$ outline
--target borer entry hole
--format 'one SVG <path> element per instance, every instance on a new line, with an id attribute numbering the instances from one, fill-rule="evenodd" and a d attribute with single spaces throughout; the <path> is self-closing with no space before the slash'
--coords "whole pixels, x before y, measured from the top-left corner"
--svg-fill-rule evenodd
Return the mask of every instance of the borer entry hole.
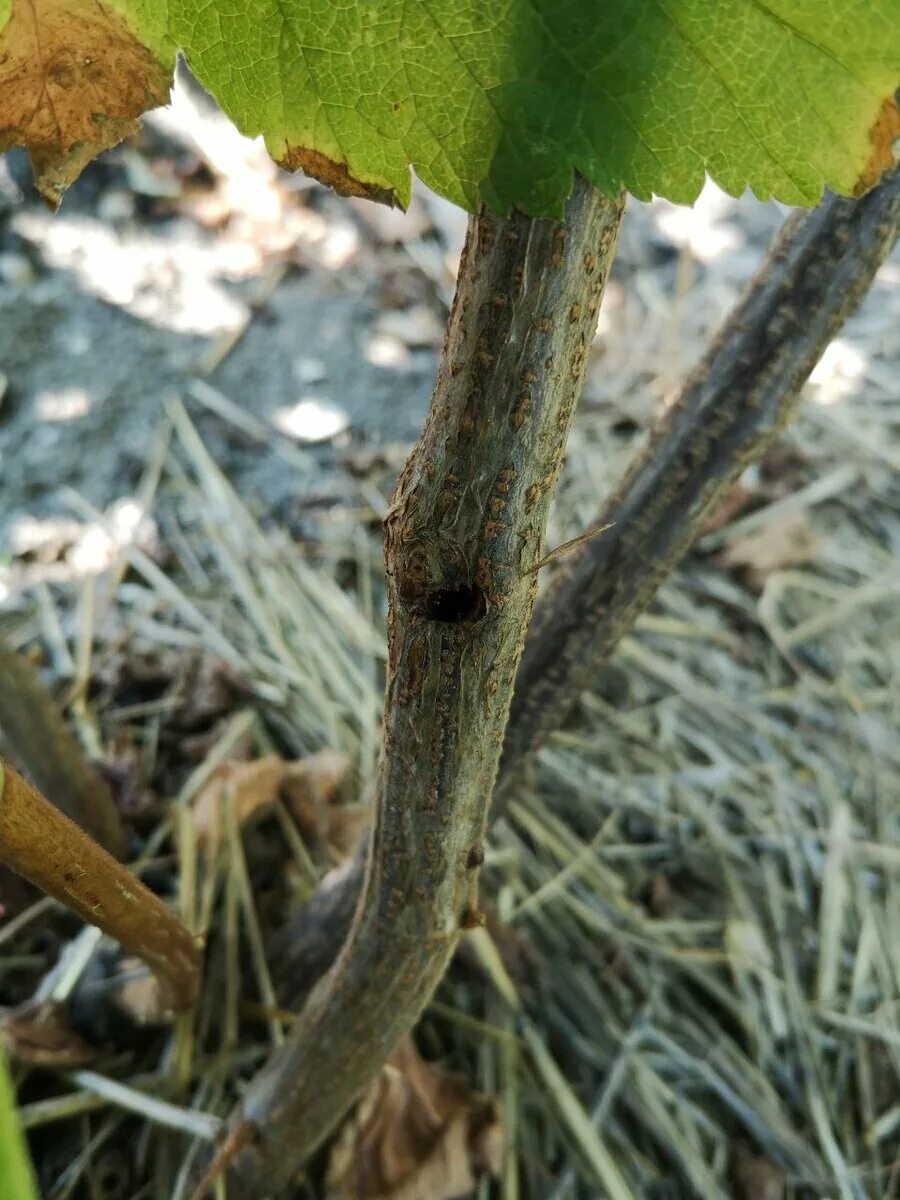
<path id="1" fill-rule="evenodd" d="M 437 589 L 428 593 L 425 598 L 424 613 L 427 619 L 447 623 L 475 623 L 485 615 L 487 605 L 484 593 L 479 589 L 467 584 L 462 584 L 454 588 Z"/>

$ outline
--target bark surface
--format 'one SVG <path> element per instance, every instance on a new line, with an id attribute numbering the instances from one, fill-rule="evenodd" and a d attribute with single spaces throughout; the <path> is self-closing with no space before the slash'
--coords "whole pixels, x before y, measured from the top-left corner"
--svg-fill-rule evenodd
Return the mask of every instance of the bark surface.
<path id="1" fill-rule="evenodd" d="M 126 836 L 110 790 L 89 764 L 82 748 L 66 724 L 48 692 L 27 660 L 0 642 L 0 727 L 12 752 L 34 781 L 41 793 L 117 858 L 125 858 L 127 851 Z"/>
<path id="2" fill-rule="evenodd" d="M 719 504 L 742 469 L 759 458 L 793 416 L 802 387 L 828 343 L 857 308 L 895 242 L 900 221 L 900 174 L 896 170 L 859 202 L 828 196 L 814 211 L 795 213 L 786 220 L 763 264 L 670 409 L 658 421 L 644 450 L 639 453 L 594 524 L 614 526 L 569 555 L 538 600 L 519 667 L 492 812 L 500 813 L 536 753 L 567 716 L 579 696 L 698 535 L 707 513 Z M 332 872 L 275 943 L 272 953 L 280 1002 L 299 1009 L 318 978 L 328 969 L 345 937 L 364 875 L 361 855 Z"/>
<path id="3" fill-rule="evenodd" d="M 153 893 L 25 781 L 9 764 L 0 759 L 0 860 L 93 925 L 118 940 L 125 950 L 146 962 L 159 980 L 161 1007 L 175 1011 L 189 1007 L 197 997 L 201 973 L 201 953 L 196 941 L 166 905 Z"/>
<path id="4" fill-rule="evenodd" d="M 544 529 L 584 371 L 622 209 L 579 180 L 560 223 L 479 213 L 471 221 L 429 416 L 422 437 L 401 475 L 385 525 L 389 656 L 383 739 L 373 836 L 362 894 L 345 948 L 312 996 L 283 1049 L 251 1084 L 232 1122 L 231 1143 L 243 1147 L 229 1167 L 228 1195 L 258 1200 L 282 1187 L 344 1114 L 418 1016 L 440 979 L 465 927 L 477 922 L 477 874 L 483 855 L 481 844 L 524 636 L 531 613 Z M 241 1131 L 253 1129 L 251 1146 Z"/>
<path id="5" fill-rule="evenodd" d="M 585 543 L 549 584 L 536 611 L 520 667 L 505 741 L 495 808 L 500 813 L 530 757 L 560 725 L 605 658 L 651 600 L 703 528 L 705 520 L 747 466 L 758 460 L 794 417 L 801 390 L 827 345 L 862 301 L 875 274 L 896 240 L 900 213 L 900 175 L 896 172 L 860 202 L 831 196 L 811 212 L 797 211 L 786 220 L 764 262 L 673 404 L 656 424 L 649 440 L 600 514 L 599 523 L 613 525 L 606 534 Z"/>

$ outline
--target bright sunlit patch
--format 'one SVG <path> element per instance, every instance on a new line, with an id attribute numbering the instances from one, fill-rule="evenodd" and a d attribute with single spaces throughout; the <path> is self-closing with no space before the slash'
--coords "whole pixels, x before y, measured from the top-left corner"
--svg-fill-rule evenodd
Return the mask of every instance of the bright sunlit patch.
<path id="1" fill-rule="evenodd" d="M 98 523 L 87 526 L 83 534 L 70 550 L 66 559 L 79 574 L 97 574 L 108 568 L 116 559 L 116 544 Z"/>
<path id="2" fill-rule="evenodd" d="M 744 239 L 738 230 L 724 218 L 733 210 L 734 200 L 708 180 L 695 204 L 690 207 L 678 206 L 665 201 L 657 201 L 654 206 L 656 210 L 655 223 L 662 234 L 675 245 L 689 249 L 692 255 L 701 262 L 710 262 L 741 246 Z"/>
<path id="3" fill-rule="evenodd" d="M 328 440 L 345 431 L 349 424 L 349 419 L 345 411 L 329 401 L 308 396 L 295 405 L 282 407 L 275 410 L 272 419 L 277 428 L 288 436 L 299 441 L 310 443 Z"/>
<path id="4" fill-rule="evenodd" d="M 866 375 L 867 358 L 859 348 L 842 338 L 837 338 L 827 347 L 810 377 L 810 388 L 814 402 L 826 406 L 836 403 L 858 390 L 860 380 Z"/>
<path id="5" fill-rule="evenodd" d="M 10 521 L 7 537 L 12 556 L 34 556 L 40 558 L 54 557 L 65 546 L 72 543 L 80 534 L 83 527 L 82 523 L 71 518 L 63 517 L 38 518 L 26 513 Z"/>
<path id="6" fill-rule="evenodd" d="M 247 321 L 247 306 L 223 287 L 222 278 L 246 275 L 256 267 L 256 257 L 246 252 L 246 248 L 204 237 L 185 222 L 174 223 L 163 233 L 117 229 L 93 218 L 24 211 L 14 217 L 15 232 L 39 248 L 46 263 L 52 267 L 73 272 L 83 290 L 155 324 L 177 332 L 211 335 L 237 330 Z"/>
<path id="7" fill-rule="evenodd" d="M 134 498 L 122 498 L 109 509 L 105 523 L 92 522 L 85 527 L 83 532 L 68 553 L 67 560 L 78 573 L 97 574 L 109 568 L 120 558 L 122 549 L 133 544 L 149 544 L 155 536 L 155 524 L 146 514 L 144 507 Z"/>
<path id="8" fill-rule="evenodd" d="M 41 391 L 36 397 L 36 407 L 38 418 L 46 422 L 64 422 L 82 417 L 89 411 L 91 403 L 88 393 L 82 388 L 66 388 L 62 389 Z"/>
<path id="9" fill-rule="evenodd" d="M 363 346 L 363 353 L 366 360 L 375 366 L 385 368 L 398 368 L 403 366 L 410 360 L 410 352 L 408 346 L 398 337 L 392 334 L 382 334 L 376 333 L 369 337 Z"/>
<path id="10" fill-rule="evenodd" d="M 328 230 L 322 243 L 321 260 L 326 269 L 335 270 L 348 264 L 358 251 L 360 242 L 359 232 L 351 223 L 333 223 Z"/>

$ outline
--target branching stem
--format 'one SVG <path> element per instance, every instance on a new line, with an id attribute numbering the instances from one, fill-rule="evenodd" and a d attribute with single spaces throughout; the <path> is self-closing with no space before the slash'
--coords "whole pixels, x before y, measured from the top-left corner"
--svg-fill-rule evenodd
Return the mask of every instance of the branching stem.
<path id="1" fill-rule="evenodd" d="M 900 211 L 900 173 L 896 172 L 859 202 L 830 196 L 811 212 L 797 211 L 786 220 L 759 270 L 672 405 L 656 423 L 646 447 L 636 457 L 596 522 L 612 528 L 568 557 L 539 600 L 520 666 L 505 741 L 493 814 L 499 815 L 528 763 L 565 718 L 578 697 L 695 540 L 707 519 L 745 468 L 761 456 L 794 417 L 801 391 L 825 348 L 862 301 L 877 270 L 896 241 Z"/>
<path id="2" fill-rule="evenodd" d="M 560 223 L 480 213 L 472 217 L 428 422 L 400 478 L 386 522 L 389 665 L 375 821 L 366 880 L 347 942 L 332 971 L 314 992 L 288 1040 L 248 1089 L 231 1127 L 253 1126 L 256 1140 L 236 1155 L 228 1170 L 229 1196 L 258 1200 L 280 1189 L 335 1125 L 415 1021 L 439 981 L 464 929 L 478 918 L 471 908 L 483 837 L 517 667 L 534 597 L 544 529 L 587 359 L 607 271 L 612 261 L 621 208 L 579 180 Z"/>
<path id="3" fill-rule="evenodd" d="M 495 817 L 519 785 L 521 773 L 564 720 L 580 694 L 696 538 L 706 515 L 719 504 L 744 467 L 758 460 L 794 414 L 801 390 L 825 348 L 862 301 L 876 272 L 896 241 L 900 216 L 900 172 L 895 171 L 858 202 L 829 196 L 814 211 L 794 213 L 784 224 L 762 266 L 670 409 L 658 420 L 646 448 L 637 455 L 619 486 L 591 527 L 612 527 L 573 550 L 538 600 L 519 667 L 492 812 Z M 331 964 L 347 932 L 364 874 L 360 856 L 332 872 L 279 938 L 273 952 L 279 998 L 285 1007 L 299 1009 L 315 982 Z"/>
<path id="4" fill-rule="evenodd" d="M 8 764 L 0 759 L 0 860 L 89 922 L 118 940 L 126 951 L 143 959 L 160 981 L 162 1007 L 175 1011 L 189 1007 L 196 999 L 200 984 L 201 954 L 195 939 L 161 900 L 32 787 Z"/>

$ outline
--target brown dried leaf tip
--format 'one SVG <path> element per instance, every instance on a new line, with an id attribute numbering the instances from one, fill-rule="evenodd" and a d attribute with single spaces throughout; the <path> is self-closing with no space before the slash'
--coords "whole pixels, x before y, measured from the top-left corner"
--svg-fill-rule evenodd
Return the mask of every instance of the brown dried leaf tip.
<path id="1" fill-rule="evenodd" d="M 65 1006 L 51 1001 L 29 1000 L 18 1007 L 3 1014 L 0 1018 L 0 1041 L 14 1061 L 31 1066 L 54 1068 L 69 1068 L 87 1065 L 97 1057 L 98 1051 L 71 1028 Z"/>
<path id="2" fill-rule="evenodd" d="M 739 570 L 751 592 L 761 593 L 769 577 L 790 567 L 803 565 L 816 561 L 820 546 L 819 539 L 811 528 L 805 515 L 798 512 L 774 519 L 757 532 L 729 541 L 719 557 L 719 562 L 726 567 Z"/>
<path id="3" fill-rule="evenodd" d="M 884 172 L 894 167 L 900 160 L 900 109 L 898 105 L 899 87 L 895 95 L 885 98 L 878 116 L 869 133 L 871 151 L 854 189 L 854 195 L 860 196 L 876 184 Z"/>
<path id="4" fill-rule="evenodd" d="M 122 19 L 94 0 L 13 0 L 10 19 L 0 33 L 0 152 L 20 144 L 29 152 L 38 190 L 51 208 L 57 208 L 64 192 L 93 158 L 135 130 L 137 118 L 148 109 L 167 103 L 171 74 L 131 33 Z"/>
<path id="5" fill-rule="evenodd" d="M 502 1122 L 497 1101 L 473 1091 L 464 1080 L 446 1073 L 421 1060 L 410 1037 L 404 1039 L 361 1104 L 357 1119 L 349 1123 L 332 1153 L 328 1179 L 330 1200 L 453 1200 L 470 1194 L 481 1175 L 499 1176 L 503 1154 Z"/>
<path id="6" fill-rule="evenodd" d="M 286 145 L 283 154 L 278 161 L 283 168 L 290 171 L 300 170 L 334 190 L 338 195 L 360 197 L 393 207 L 403 207 L 394 191 L 369 182 L 362 181 L 352 176 L 346 163 L 333 160 L 318 151 L 298 146 Z"/>

